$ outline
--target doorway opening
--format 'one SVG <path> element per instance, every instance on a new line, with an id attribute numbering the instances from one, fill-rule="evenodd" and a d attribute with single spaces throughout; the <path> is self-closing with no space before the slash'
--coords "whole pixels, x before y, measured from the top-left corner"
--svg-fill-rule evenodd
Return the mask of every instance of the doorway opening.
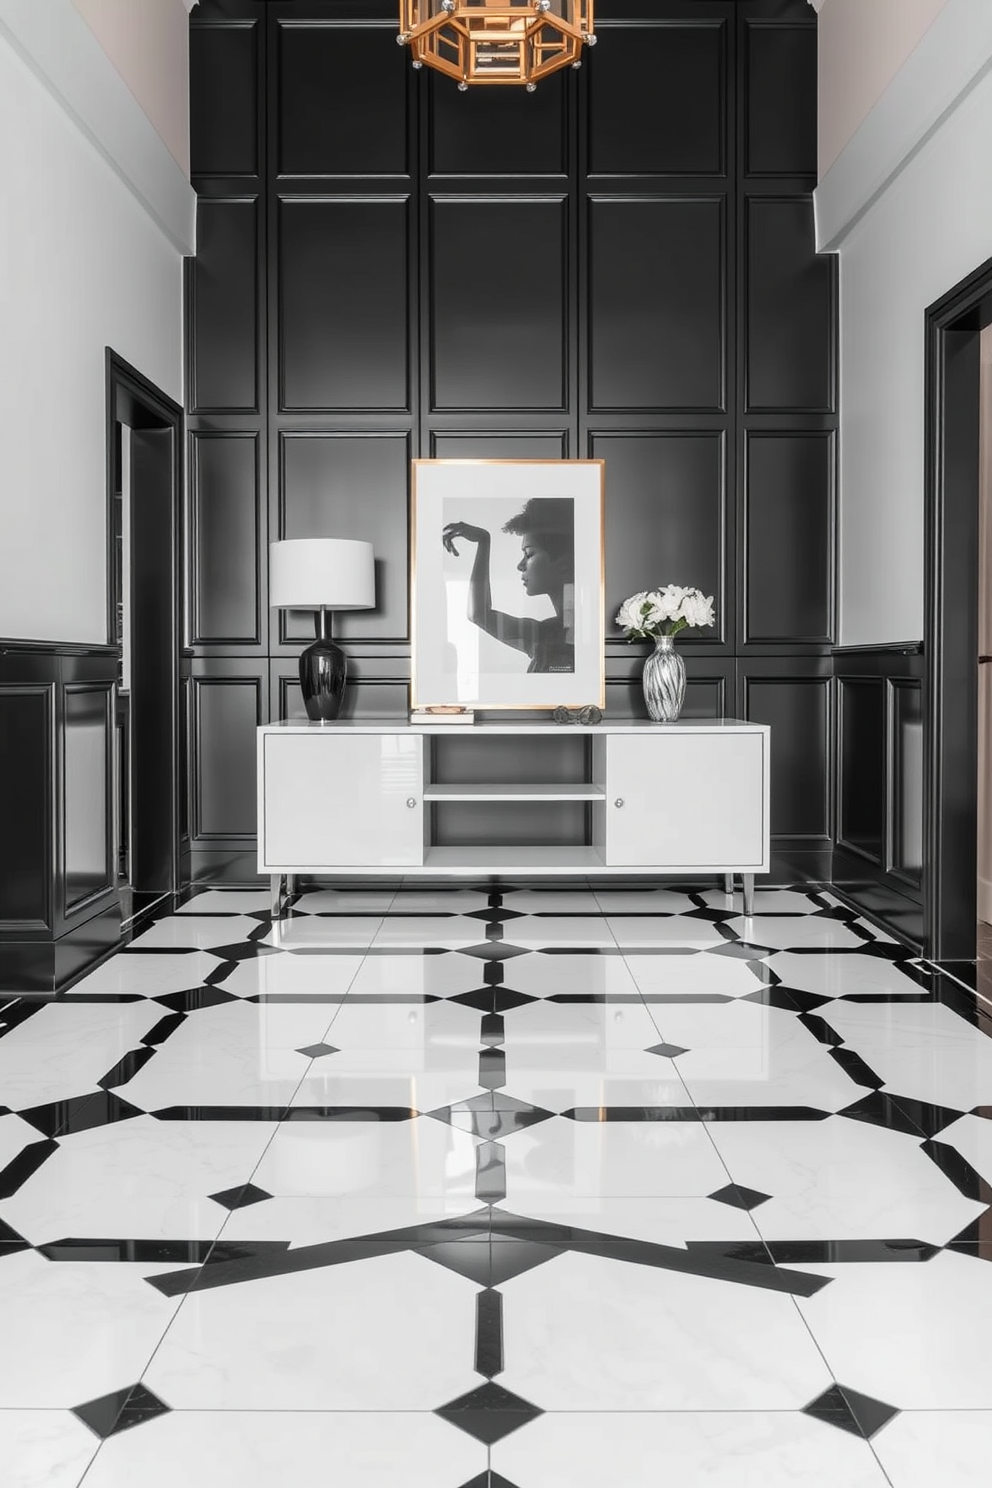
<path id="1" fill-rule="evenodd" d="M 179 891 L 182 782 L 179 668 L 181 645 L 180 541 L 182 409 L 109 348 L 107 352 L 108 542 L 108 635 L 119 651 L 115 710 L 115 845 L 123 930 L 131 929 Z"/>

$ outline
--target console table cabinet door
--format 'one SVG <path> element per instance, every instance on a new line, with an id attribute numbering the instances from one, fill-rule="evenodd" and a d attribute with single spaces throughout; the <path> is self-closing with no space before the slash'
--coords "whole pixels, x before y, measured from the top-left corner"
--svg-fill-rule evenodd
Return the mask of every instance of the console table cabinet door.
<path id="1" fill-rule="evenodd" d="M 352 735 L 329 732 L 303 735 L 264 734 L 261 855 L 265 868 L 295 870 L 347 867 L 418 866 L 424 862 L 423 753 L 421 737 L 388 734 Z"/>
<path id="2" fill-rule="evenodd" d="M 643 736 L 612 735 L 607 749 L 606 864 L 685 868 L 761 869 L 764 852 L 764 736 L 753 734 L 660 733 Z"/>

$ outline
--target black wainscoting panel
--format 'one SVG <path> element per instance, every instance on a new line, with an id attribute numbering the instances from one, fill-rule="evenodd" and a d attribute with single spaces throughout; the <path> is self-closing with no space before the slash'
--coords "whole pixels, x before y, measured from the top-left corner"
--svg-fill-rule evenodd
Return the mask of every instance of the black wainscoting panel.
<path id="1" fill-rule="evenodd" d="M 566 332 L 565 202 L 558 198 L 434 198 L 431 203 L 431 289 L 429 307 L 431 323 L 431 403 L 435 410 L 482 409 L 562 409 L 565 405 Z"/>
<path id="2" fill-rule="evenodd" d="M 430 155 L 429 170 L 434 175 L 466 176 L 501 175 L 561 175 L 566 171 L 566 127 L 567 73 L 559 72 L 544 80 L 532 95 L 516 87 L 479 87 L 459 93 L 455 81 L 424 70 L 422 76 L 428 95 L 430 118 L 428 137 Z"/>
<path id="3" fill-rule="evenodd" d="M 773 837 L 791 839 L 798 845 L 829 846 L 831 838 L 830 806 L 831 716 L 829 658 L 822 660 L 823 675 L 815 675 L 817 660 L 796 658 L 796 665 L 789 667 L 771 659 L 765 667 L 750 663 L 742 675 L 742 718 L 771 725 L 771 830 Z"/>
<path id="4" fill-rule="evenodd" d="M 688 19 L 694 7 L 683 5 L 684 18 L 668 24 L 600 25 L 598 50 L 589 59 L 588 157 L 590 174 L 720 175 L 726 169 L 726 17 L 734 6 L 711 4 L 694 8 L 699 20 Z"/>
<path id="5" fill-rule="evenodd" d="M 800 176 L 817 174 L 817 34 L 815 24 L 752 20 L 745 22 L 747 97 L 746 113 L 745 170 L 751 174 Z"/>
<path id="6" fill-rule="evenodd" d="M 607 637 L 618 636 L 612 621 L 621 603 L 633 593 L 670 582 L 699 587 L 706 594 L 713 595 L 717 621 L 714 630 L 697 633 L 706 642 L 718 641 L 729 626 L 730 602 L 725 581 L 725 546 L 726 542 L 724 437 L 720 431 L 693 433 L 599 433 L 592 436 L 590 454 L 606 460 L 605 540 Z M 681 644 L 693 645 L 686 637 Z"/>
<path id="7" fill-rule="evenodd" d="M 194 848 L 200 843 L 223 840 L 250 839 L 256 832 L 256 729 L 267 717 L 267 679 L 248 663 L 234 659 L 194 663 L 191 692 L 193 745 L 192 800 L 192 840 Z"/>
<path id="8" fill-rule="evenodd" d="M 196 432 L 190 437 L 190 532 L 192 567 L 190 587 L 191 639 L 192 645 L 256 645 L 261 642 L 261 597 L 262 593 L 259 434 L 250 431 Z"/>
<path id="9" fill-rule="evenodd" d="M 112 876 L 112 810 L 111 806 L 112 742 L 111 687 L 106 684 L 88 685 L 70 684 L 65 689 L 63 720 L 64 835 L 64 887 L 66 915 L 116 884 Z"/>
<path id="10" fill-rule="evenodd" d="M 876 864 L 883 863 L 885 840 L 885 763 L 886 741 L 884 684 L 880 678 L 854 678 L 840 675 L 838 684 L 839 728 L 839 777 L 837 842 L 846 849 L 863 854 Z"/>
<path id="11" fill-rule="evenodd" d="M 194 20 L 190 28 L 190 119 L 191 171 L 192 175 L 247 176 L 259 174 L 258 65 L 258 25 L 251 20 L 198 25 Z"/>
<path id="12" fill-rule="evenodd" d="M 51 684 L 23 682 L 0 683 L 0 789 L 3 795 L 2 806 L 5 869 L 0 874 L 0 929 L 28 928 L 51 929 L 50 872 L 52 802 L 49 780 L 55 778 L 54 739 L 55 692 Z"/>
<path id="13" fill-rule="evenodd" d="M 408 244 L 409 214 L 407 198 L 283 198 L 279 201 L 278 333 L 280 408 L 293 411 L 335 409 L 407 410 L 409 406 Z"/>
<path id="14" fill-rule="evenodd" d="M 923 853 L 923 719 L 921 682 L 899 678 L 889 680 L 887 695 L 890 767 L 887 792 L 888 830 L 888 869 L 919 891 L 921 884 Z"/>
<path id="15" fill-rule="evenodd" d="M 745 584 L 744 638 L 747 642 L 786 643 L 830 643 L 834 633 L 834 433 L 746 433 L 744 512 Z"/>
<path id="16" fill-rule="evenodd" d="M 391 39 L 382 28 L 335 24 L 316 24 L 303 18 L 298 23 L 283 18 L 277 25 L 278 84 L 277 145 L 278 172 L 282 175 L 402 175 L 408 171 L 407 90 L 410 69 L 407 49 L 388 45 Z"/>
<path id="17" fill-rule="evenodd" d="M 257 202 L 250 198 L 217 200 L 200 196 L 197 212 L 197 256 L 190 264 L 189 295 L 191 412 L 218 410 L 249 412 L 257 411 Z"/>
<path id="18" fill-rule="evenodd" d="M 376 561 L 376 608 L 367 612 L 343 612 L 334 616 L 334 633 L 342 638 L 405 639 L 408 632 L 408 596 L 407 520 L 410 461 L 409 440 L 405 434 L 284 432 L 279 441 L 280 494 L 277 527 L 279 539 L 332 536 L 372 542 Z M 313 638 L 311 617 L 294 615 L 282 633 L 284 640 L 306 644 Z"/>
<path id="19" fill-rule="evenodd" d="M 431 437 L 431 457 L 441 459 L 497 459 L 560 460 L 568 457 L 568 432 L 503 433 L 441 432 L 434 431 Z"/>
<path id="20" fill-rule="evenodd" d="M 723 408 L 726 353 L 725 302 L 724 202 L 722 198 L 668 198 L 645 199 L 591 198 L 589 210 L 589 297 L 588 312 L 590 404 L 595 409 L 690 409 L 717 412 Z"/>
<path id="21" fill-rule="evenodd" d="M 747 265 L 746 312 L 746 411 L 787 410 L 829 413 L 835 405 L 834 366 L 836 261 L 832 256 L 815 254 L 813 208 L 811 197 L 751 197 L 746 201 Z"/>

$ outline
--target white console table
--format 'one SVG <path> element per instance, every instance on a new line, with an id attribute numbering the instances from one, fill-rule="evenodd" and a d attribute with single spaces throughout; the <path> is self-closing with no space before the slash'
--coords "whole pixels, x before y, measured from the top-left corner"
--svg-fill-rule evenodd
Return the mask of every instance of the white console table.
<path id="1" fill-rule="evenodd" d="M 742 875 L 744 914 L 753 913 L 754 875 L 769 868 L 769 727 L 738 720 L 685 720 L 663 726 L 643 719 L 586 726 L 560 726 L 552 722 L 407 725 L 393 721 L 283 722 L 258 729 L 258 868 L 271 879 L 273 916 L 278 917 L 298 874 L 480 877 L 723 874 L 730 893 L 734 874 Z M 515 846 L 501 832 L 501 808 L 510 803 L 574 803 L 584 822 L 581 845 L 542 843 Z M 514 749 L 553 766 L 555 752 L 576 735 L 589 736 L 584 779 L 551 784 L 519 778 Z M 453 846 L 439 844 L 436 823 L 456 803 L 477 803 L 476 840 Z M 480 754 L 479 776 L 446 780 L 436 739 L 464 738 L 463 758 Z M 505 740 L 506 755 L 496 779 L 487 779 L 481 756 L 492 759 L 491 740 Z M 533 772 L 547 778 L 555 772 L 544 768 Z"/>

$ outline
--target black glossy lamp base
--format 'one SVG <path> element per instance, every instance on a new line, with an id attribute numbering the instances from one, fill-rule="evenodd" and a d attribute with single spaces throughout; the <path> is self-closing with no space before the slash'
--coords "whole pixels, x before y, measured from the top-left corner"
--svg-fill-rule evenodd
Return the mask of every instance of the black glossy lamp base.
<path id="1" fill-rule="evenodd" d="M 314 721 L 332 721 L 338 718 L 344 697 L 347 665 L 345 654 L 334 642 L 326 638 L 318 638 L 301 655 L 299 661 L 300 685 L 308 717 Z"/>

